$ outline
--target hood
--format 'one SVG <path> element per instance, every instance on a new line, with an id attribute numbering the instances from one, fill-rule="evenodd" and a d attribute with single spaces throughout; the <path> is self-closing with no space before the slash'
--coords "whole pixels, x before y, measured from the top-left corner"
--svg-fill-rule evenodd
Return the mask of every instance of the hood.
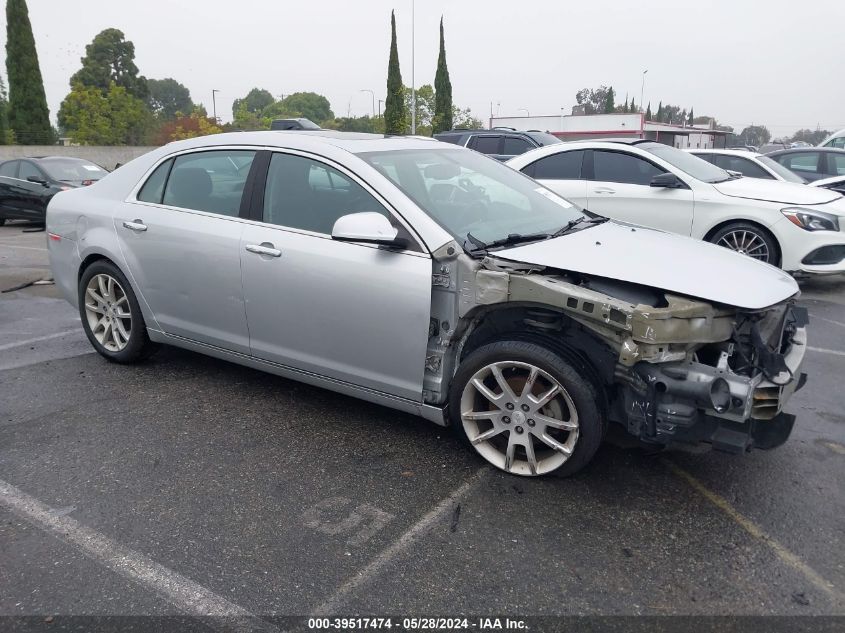
<path id="1" fill-rule="evenodd" d="M 718 246 L 686 237 L 650 229 L 608 221 L 602 224 L 557 238 L 498 251 L 495 256 L 508 260 L 592 275 L 649 286 L 670 292 L 746 309 L 762 309 L 787 299 L 800 291 L 793 277 L 777 268 Z"/>
<path id="2" fill-rule="evenodd" d="M 717 191 L 726 196 L 749 199 L 775 202 L 792 205 L 815 205 L 824 204 L 840 197 L 837 193 L 802 184 L 754 178 L 738 178 L 734 180 L 711 184 Z"/>

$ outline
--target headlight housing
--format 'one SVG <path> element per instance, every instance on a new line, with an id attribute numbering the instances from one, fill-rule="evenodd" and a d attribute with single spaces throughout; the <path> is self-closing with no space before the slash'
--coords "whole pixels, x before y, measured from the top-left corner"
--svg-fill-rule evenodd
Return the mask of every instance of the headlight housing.
<path id="1" fill-rule="evenodd" d="M 781 213 L 796 226 L 808 231 L 839 231 L 839 221 L 837 216 L 826 212 L 817 210 L 797 207 L 781 209 Z"/>

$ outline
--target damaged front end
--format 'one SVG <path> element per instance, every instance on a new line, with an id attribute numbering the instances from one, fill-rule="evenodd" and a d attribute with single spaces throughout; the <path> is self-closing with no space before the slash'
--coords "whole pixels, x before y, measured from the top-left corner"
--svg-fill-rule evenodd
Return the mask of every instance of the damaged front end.
<path id="1" fill-rule="evenodd" d="M 599 384 L 604 397 L 603 408 L 609 420 L 620 424 L 641 441 L 659 445 L 706 442 L 720 450 L 737 453 L 756 448 L 773 448 L 787 441 L 795 417 L 783 411 L 784 405 L 806 378 L 800 371 L 806 346 L 807 311 L 794 305 L 794 297 L 763 309 L 753 310 L 722 305 L 637 284 L 534 265 L 522 264 L 488 255 L 482 259 L 470 257 L 452 243 L 436 253 L 432 281 L 432 313 L 423 397 L 427 404 L 443 405 L 448 382 L 467 351 L 497 336 L 530 336 L 552 346 Z"/>

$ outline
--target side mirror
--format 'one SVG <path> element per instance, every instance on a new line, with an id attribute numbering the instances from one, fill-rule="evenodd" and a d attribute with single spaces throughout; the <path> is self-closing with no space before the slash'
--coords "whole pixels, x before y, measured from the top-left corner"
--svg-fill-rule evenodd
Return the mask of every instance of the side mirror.
<path id="1" fill-rule="evenodd" d="M 661 174 L 654 177 L 650 182 L 650 187 L 673 188 L 685 188 L 684 184 L 675 174 L 668 172 Z"/>
<path id="2" fill-rule="evenodd" d="M 47 181 L 37 176 L 29 176 L 28 178 L 27 176 L 27 181 L 47 186 Z"/>
<path id="3" fill-rule="evenodd" d="M 361 212 L 342 216 L 335 223 L 332 230 L 332 239 L 340 241 L 373 243 L 387 246 L 404 247 L 404 240 L 398 239 L 398 229 L 391 225 L 390 221 L 382 214 L 374 212 Z"/>

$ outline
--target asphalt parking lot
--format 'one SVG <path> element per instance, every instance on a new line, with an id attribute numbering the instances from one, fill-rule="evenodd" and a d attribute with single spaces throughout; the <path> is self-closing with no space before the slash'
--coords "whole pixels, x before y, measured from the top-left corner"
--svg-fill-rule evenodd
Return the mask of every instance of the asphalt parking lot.
<path id="1" fill-rule="evenodd" d="M 655 455 L 612 439 L 604 444 L 592 465 L 574 479 L 524 479 L 499 473 L 468 452 L 449 432 L 414 417 L 192 353 L 165 348 L 142 366 L 112 366 L 92 351 L 73 311 L 52 285 L 35 285 L 0 296 L 0 615 L 97 615 L 231 614 L 255 617 L 322 614 L 399 615 L 845 615 L 845 277 L 804 282 L 802 302 L 811 314 L 808 384 L 790 403 L 799 420 L 789 443 L 777 450 L 736 457 L 715 453 L 667 452 Z M 44 233 L 24 233 L 25 223 L 0 227 L 0 290 L 49 276 Z"/>

